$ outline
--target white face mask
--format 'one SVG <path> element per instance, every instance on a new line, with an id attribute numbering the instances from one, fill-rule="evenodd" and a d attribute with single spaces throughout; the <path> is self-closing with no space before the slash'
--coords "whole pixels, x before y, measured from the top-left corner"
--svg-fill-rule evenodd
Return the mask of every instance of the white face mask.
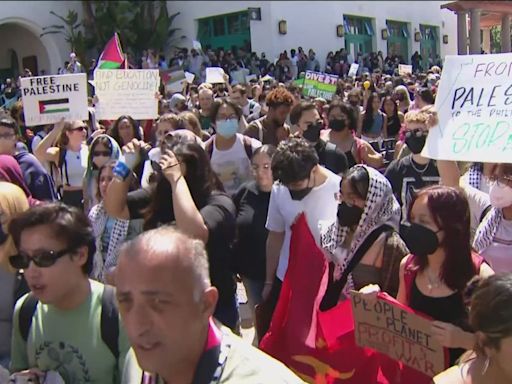
<path id="1" fill-rule="evenodd" d="M 508 186 L 496 182 L 491 185 L 489 192 L 490 201 L 492 206 L 499 209 L 507 207 L 512 205 L 512 188 Z"/>

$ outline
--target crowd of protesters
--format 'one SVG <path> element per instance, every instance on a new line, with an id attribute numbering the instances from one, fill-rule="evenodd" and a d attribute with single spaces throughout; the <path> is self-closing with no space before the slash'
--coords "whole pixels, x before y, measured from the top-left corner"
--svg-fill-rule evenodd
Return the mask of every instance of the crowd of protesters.
<path id="1" fill-rule="evenodd" d="M 435 339 L 448 350 L 451 369 L 435 379 L 436 383 L 481 382 L 506 383 L 512 380 L 508 359 L 512 346 L 512 261 L 512 167 L 508 164 L 439 162 L 421 155 L 430 129 L 437 121 L 434 103 L 442 69 L 440 64 L 423 70 L 417 60 L 412 74 L 398 76 L 397 67 L 403 57 L 383 57 L 382 52 L 350 58 L 345 49 L 329 53 L 322 69 L 314 51 L 300 48 L 281 53 L 276 63 L 244 50 L 181 50 L 169 61 L 149 49 L 133 68 L 179 68 L 196 74 L 196 84 L 188 84 L 180 93 L 158 95 L 159 119 L 138 121 L 126 114 L 113 121 L 94 119 L 94 105 L 102 101 L 91 97 L 89 121 L 64 121 L 46 126 L 26 128 L 21 99 L 0 115 L 0 363 L 16 376 L 40 377 L 60 376 L 65 383 L 157 383 L 162 382 L 295 383 L 303 382 L 284 365 L 233 335 L 241 331 L 236 280 L 243 281 L 260 341 L 267 332 L 281 295 L 290 257 L 293 225 L 302 212 L 317 246 L 323 250 L 329 266 L 328 284 L 321 305 L 323 311 L 334 307 L 354 289 L 371 296 L 377 291 L 387 292 L 403 304 L 431 318 Z M 306 98 L 294 80 L 307 69 L 340 75 L 332 100 Z M 205 66 L 221 66 L 226 74 L 223 83 L 205 83 Z M 243 68 L 257 77 L 246 84 L 235 82 L 230 74 Z M 82 72 L 81 64 L 74 58 L 62 73 Z M 353 77 L 347 76 L 351 62 L 360 62 L 360 72 Z M 16 90 L 12 81 L 6 83 L 2 92 L 11 96 Z"/>

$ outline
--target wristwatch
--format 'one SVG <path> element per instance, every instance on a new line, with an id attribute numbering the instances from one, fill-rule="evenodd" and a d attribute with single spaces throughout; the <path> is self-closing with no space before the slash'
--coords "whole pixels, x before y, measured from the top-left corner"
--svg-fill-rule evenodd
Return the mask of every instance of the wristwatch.
<path id="1" fill-rule="evenodd" d="M 130 176 L 131 172 L 130 168 L 123 162 L 122 161 L 118 161 L 115 166 L 114 165 L 113 172 L 114 178 L 118 179 L 118 180 L 123 182 Z"/>

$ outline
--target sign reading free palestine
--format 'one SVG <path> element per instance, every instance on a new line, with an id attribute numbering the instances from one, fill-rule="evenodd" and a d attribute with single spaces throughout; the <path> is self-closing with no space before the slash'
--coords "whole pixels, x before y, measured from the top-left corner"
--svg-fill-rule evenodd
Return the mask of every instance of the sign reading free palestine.
<path id="1" fill-rule="evenodd" d="M 338 76 L 329 74 L 311 71 L 307 70 L 305 75 L 303 89 L 303 95 L 314 98 L 320 97 L 327 100 L 331 100 L 336 91 Z"/>

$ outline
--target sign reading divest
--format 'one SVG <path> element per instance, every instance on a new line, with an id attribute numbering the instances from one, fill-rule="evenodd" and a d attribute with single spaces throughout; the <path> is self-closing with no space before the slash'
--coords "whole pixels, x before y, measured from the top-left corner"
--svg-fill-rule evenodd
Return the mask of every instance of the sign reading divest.
<path id="1" fill-rule="evenodd" d="M 87 81 L 86 74 L 68 74 L 65 75 L 29 77 L 21 78 L 20 82 L 25 122 L 26 126 L 32 126 L 55 123 L 59 121 L 63 118 L 67 120 L 88 120 L 87 85 Z"/>
<path id="2" fill-rule="evenodd" d="M 446 56 L 435 105 L 438 114 L 439 124 L 430 130 L 423 155 L 434 159 L 487 162 L 501 162 L 508 163 L 512 162 L 512 54 Z"/>
<path id="3" fill-rule="evenodd" d="M 155 95 L 158 90 L 160 82 L 159 70 L 102 70 L 98 69 L 94 73 L 95 91 L 99 101 L 96 107 L 96 119 L 114 120 L 123 115 L 128 115 L 136 120 L 147 119 L 155 119 L 158 115 L 158 101 Z"/>
<path id="4" fill-rule="evenodd" d="M 432 377 L 441 372 L 445 369 L 445 352 L 443 348 L 432 336 L 430 321 L 415 314 L 409 309 L 403 306 L 386 294 L 379 294 L 377 300 L 368 300 L 361 294 L 357 292 L 351 292 L 351 297 L 355 327 L 355 335 L 356 341 L 359 346 L 372 348 L 425 374 Z"/>
<path id="5" fill-rule="evenodd" d="M 303 95 L 315 98 L 319 97 L 323 98 L 327 100 L 331 100 L 336 91 L 338 76 L 318 72 L 310 71 L 306 71 L 303 88 Z"/>

